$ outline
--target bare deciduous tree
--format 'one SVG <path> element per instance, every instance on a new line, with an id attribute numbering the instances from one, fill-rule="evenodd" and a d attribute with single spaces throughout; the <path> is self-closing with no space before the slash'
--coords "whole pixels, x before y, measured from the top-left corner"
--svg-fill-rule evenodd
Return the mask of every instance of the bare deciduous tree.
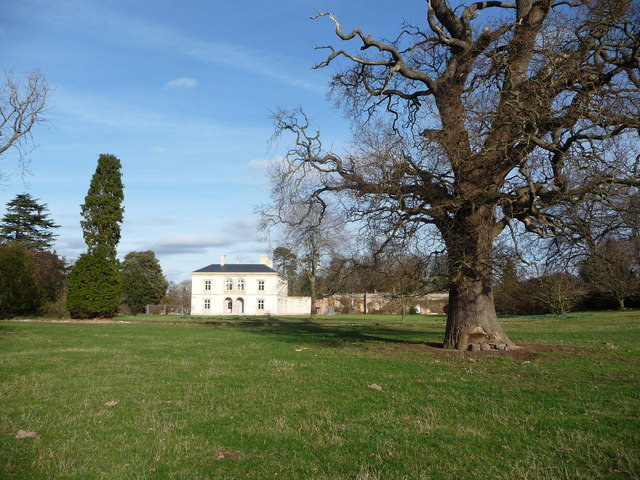
<path id="1" fill-rule="evenodd" d="M 12 148 L 18 151 L 21 165 L 25 166 L 25 155 L 29 153 L 32 142 L 32 130 L 34 126 L 45 121 L 44 115 L 47 98 L 50 91 L 46 80 L 41 72 L 35 68 L 23 82 L 16 81 L 11 72 L 5 72 L 5 81 L 0 87 L 0 157 Z"/>
<path id="2" fill-rule="evenodd" d="M 640 265 L 638 265 L 638 240 L 607 239 L 596 247 L 581 266 L 581 275 L 590 287 L 601 294 L 614 298 L 617 302 L 620 310 L 625 310 L 625 300 L 640 293 Z"/>
<path id="3" fill-rule="evenodd" d="M 258 207 L 257 212 L 260 216 L 260 229 L 264 232 L 278 231 L 280 243 L 296 254 L 301 271 L 308 283 L 311 300 L 310 317 L 316 316 L 315 304 L 320 295 L 318 281 L 323 260 L 329 259 L 334 251 L 340 248 L 345 249 L 348 242 L 345 236 L 345 223 L 343 219 L 329 210 L 325 200 L 310 190 L 315 176 L 304 168 L 297 169 L 287 158 L 270 166 L 269 175 L 272 187 L 271 204 Z"/>
<path id="4" fill-rule="evenodd" d="M 557 273 L 544 276 L 532 281 L 537 283 L 533 297 L 534 302 L 544 311 L 559 315 L 567 313 L 574 309 L 585 294 L 585 290 L 584 285 L 579 278 L 569 274 L 563 273 Z"/>
<path id="5" fill-rule="evenodd" d="M 160 302 L 161 305 L 181 305 L 186 313 L 189 311 L 191 306 L 191 297 L 192 287 L 191 280 L 184 280 L 178 283 L 169 282 L 168 288 L 164 298 Z"/>
<path id="6" fill-rule="evenodd" d="M 435 285 L 430 276 L 432 269 L 432 258 L 413 255 L 395 250 L 391 250 L 381 255 L 376 261 L 376 271 L 379 272 L 382 280 L 378 287 L 383 296 L 400 308 L 403 322 L 409 310 L 416 303 L 418 298 L 423 297 L 428 293 L 436 290 Z"/>
<path id="7" fill-rule="evenodd" d="M 628 0 L 594 1 L 518 0 L 514 2 L 490 1 L 474 2 L 452 9 L 446 0 L 427 0 L 425 25 L 405 24 L 396 41 L 378 41 L 357 28 L 346 33 L 331 12 L 317 15 L 332 20 L 338 39 L 359 45 L 359 51 L 327 47 L 329 54 L 316 68 L 328 67 L 341 57 L 347 65 L 333 76 L 333 94 L 354 117 L 360 138 L 366 132 L 377 141 L 364 142 L 350 154 L 342 155 L 324 149 L 318 134 L 312 131 L 303 115 L 281 112 L 277 117 L 277 131 L 294 133 L 295 147 L 289 156 L 291 169 L 313 171 L 318 183 L 310 195 L 340 194 L 351 218 L 372 225 L 390 237 L 410 235 L 428 228 L 437 229 L 448 252 L 450 299 L 444 347 L 462 349 L 480 346 L 501 349 L 515 347 L 496 318 L 492 289 L 493 242 L 502 231 L 522 225 L 526 232 L 541 236 L 555 236 L 566 227 L 565 210 L 583 202 L 598 202 L 615 189 L 638 187 L 638 132 L 640 128 L 640 77 L 639 73 L 640 25 L 637 5 Z M 378 128 L 378 121 L 389 127 L 387 131 Z"/>

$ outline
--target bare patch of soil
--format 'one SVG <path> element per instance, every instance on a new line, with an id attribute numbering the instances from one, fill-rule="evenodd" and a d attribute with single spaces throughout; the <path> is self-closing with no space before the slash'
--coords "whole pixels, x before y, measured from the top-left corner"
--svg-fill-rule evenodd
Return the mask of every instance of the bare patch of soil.
<path id="1" fill-rule="evenodd" d="M 238 452 L 229 449 L 225 449 L 223 448 L 218 450 L 215 454 L 214 459 L 217 461 L 228 459 L 232 459 L 235 460 L 240 459 L 242 458 L 242 454 Z"/>

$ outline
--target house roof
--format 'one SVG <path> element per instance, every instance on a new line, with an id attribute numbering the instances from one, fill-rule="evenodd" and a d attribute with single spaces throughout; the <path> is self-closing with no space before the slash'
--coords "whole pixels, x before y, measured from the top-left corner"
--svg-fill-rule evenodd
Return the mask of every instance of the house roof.
<path id="1" fill-rule="evenodd" d="M 223 265 L 217 264 L 212 264 L 195 271 L 193 273 L 231 273 L 235 274 L 240 273 L 278 273 L 277 271 L 263 264 L 227 264 Z"/>

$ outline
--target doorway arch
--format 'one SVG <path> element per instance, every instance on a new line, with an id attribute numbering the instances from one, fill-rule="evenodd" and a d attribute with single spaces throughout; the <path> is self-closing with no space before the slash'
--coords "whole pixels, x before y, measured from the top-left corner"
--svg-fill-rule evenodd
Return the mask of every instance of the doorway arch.
<path id="1" fill-rule="evenodd" d="M 233 313 L 233 301 L 232 299 L 227 297 L 224 301 L 224 312 L 229 314 Z"/>
<path id="2" fill-rule="evenodd" d="M 244 312 L 244 301 L 242 298 L 238 298 L 237 300 L 236 298 L 236 313 L 242 315 Z"/>

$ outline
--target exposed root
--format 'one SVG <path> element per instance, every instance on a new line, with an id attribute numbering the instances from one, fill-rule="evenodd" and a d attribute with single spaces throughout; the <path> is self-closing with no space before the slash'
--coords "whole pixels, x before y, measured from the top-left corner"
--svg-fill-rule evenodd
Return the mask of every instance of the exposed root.
<path id="1" fill-rule="evenodd" d="M 467 334 L 460 337 L 465 340 L 462 344 L 463 349 L 474 351 L 501 350 L 510 350 L 517 349 L 517 346 L 509 340 L 505 341 L 495 335 L 488 333 L 481 325 L 475 325 L 468 330 Z"/>

